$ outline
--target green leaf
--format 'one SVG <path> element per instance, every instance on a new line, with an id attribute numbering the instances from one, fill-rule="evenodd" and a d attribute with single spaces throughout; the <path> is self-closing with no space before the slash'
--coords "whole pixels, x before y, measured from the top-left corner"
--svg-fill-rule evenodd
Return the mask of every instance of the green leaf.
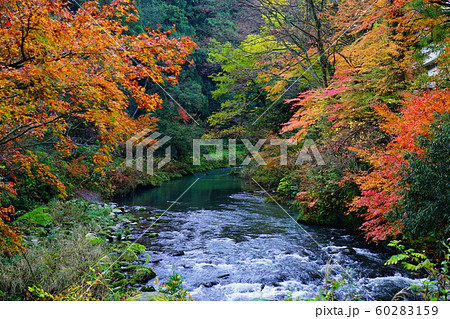
<path id="1" fill-rule="evenodd" d="M 31 211 L 26 213 L 17 219 L 18 221 L 23 220 L 31 224 L 35 224 L 40 225 L 45 227 L 53 223 L 54 221 L 52 217 L 49 213 L 46 212 L 46 207 L 42 206 L 39 207 Z"/>

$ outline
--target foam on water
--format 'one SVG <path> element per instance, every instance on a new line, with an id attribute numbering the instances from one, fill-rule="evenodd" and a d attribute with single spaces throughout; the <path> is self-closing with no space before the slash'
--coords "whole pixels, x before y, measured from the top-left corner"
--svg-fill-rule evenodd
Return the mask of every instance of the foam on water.
<path id="1" fill-rule="evenodd" d="M 341 278 L 344 269 L 351 274 L 354 289 L 365 299 L 390 299 L 395 293 L 414 281 L 399 274 L 399 268 L 383 266 L 389 255 L 374 250 L 344 230 L 303 225 L 299 227 L 286 213 L 273 203 L 266 203 L 262 193 L 244 191 L 242 181 L 236 177 L 228 176 L 222 171 L 216 175 L 209 175 L 199 180 L 188 194 L 152 227 L 151 232 L 158 232 L 159 236 L 154 238 L 143 238 L 140 242 L 147 246 L 151 262 L 149 266 L 153 268 L 161 281 L 166 281 L 174 270 L 182 275 L 184 288 L 189 290 L 194 299 L 205 300 L 252 300 L 257 299 L 280 300 L 290 297 L 297 298 L 313 298 L 324 284 L 324 273 L 329 270 L 330 258 L 333 278 Z M 198 177 L 194 177 L 166 183 L 160 188 L 138 193 L 127 205 L 150 206 L 160 208 L 155 212 L 137 212 L 143 220 L 167 209 L 167 201 L 177 197 Z M 151 226 L 152 220 L 136 226 Z"/>

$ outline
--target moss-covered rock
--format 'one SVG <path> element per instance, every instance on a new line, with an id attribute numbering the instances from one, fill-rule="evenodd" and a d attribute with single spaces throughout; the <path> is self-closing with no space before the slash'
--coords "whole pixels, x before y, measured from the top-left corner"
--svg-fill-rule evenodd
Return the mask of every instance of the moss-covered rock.
<path id="1" fill-rule="evenodd" d="M 121 280 L 125 279 L 125 275 L 123 273 L 119 272 L 114 272 L 111 277 L 116 280 Z"/>
<path id="2" fill-rule="evenodd" d="M 111 286 L 112 288 L 125 287 L 128 285 L 128 281 L 127 279 L 123 279 L 118 281 L 117 281 L 111 284 Z"/>
<path id="3" fill-rule="evenodd" d="M 135 268 L 132 279 L 138 283 L 145 283 L 152 279 L 156 277 L 156 275 L 154 271 L 150 268 L 144 266 L 140 266 L 142 267 Z"/>
<path id="4" fill-rule="evenodd" d="M 144 236 L 146 237 L 153 238 L 158 236 L 158 233 L 145 233 Z"/>
<path id="5" fill-rule="evenodd" d="M 136 243 L 132 243 L 128 241 L 120 243 L 118 243 L 115 247 L 115 251 L 121 256 L 120 261 L 124 261 L 130 263 L 135 261 L 138 259 L 138 255 L 144 253 L 146 249 L 146 247 L 140 244 Z"/>
<path id="6" fill-rule="evenodd" d="M 154 292 L 157 290 L 152 286 L 145 286 L 141 288 L 141 291 L 144 292 Z"/>

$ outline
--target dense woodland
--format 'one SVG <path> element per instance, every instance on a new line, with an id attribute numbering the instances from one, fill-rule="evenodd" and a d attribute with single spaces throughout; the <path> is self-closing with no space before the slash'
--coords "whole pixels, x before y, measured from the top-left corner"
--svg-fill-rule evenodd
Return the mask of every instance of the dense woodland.
<path id="1" fill-rule="evenodd" d="M 6 0 L 1 2 L 0 35 L 0 299 L 126 299 L 129 292 L 121 290 L 110 295 L 110 286 L 118 281 L 112 275 L 100 281 L 100 270 L 85 265 L 111 252 L 110 247 L 82 245 L 85 233 L 110 223 L 108 212 L 77 198 L 87 193 L 109 199 L 141 186 L 156 186 L 165 181 L 203 169 L 229 165 L 221 162 L 192 167 L 192 140 L 196 138 L 248 139 L 256 143 L 258 139 L 285 138 L 299 143 L 289 151 L 293 154 L 299 153 L 305 139 L 313 139 L 327 164 L 323 167 L 310 162 L 298 167 L 292 160 L 285 166 L 279 166 L 278 148 L 267 146 L 263 149 L 266 166 L 249 165 L 241 170 L 243 178 L 254 179 L 298 212 L 298 222 L 350 228 L 369 243 L 394 246 L 402 251 L 388 262 L 401 263 L 411 271 L 428 273 L 439 290 L 428 299 L 447 298 L 450 225 L 450 89 L 450 2 L 443 0 L 109 0 L 93 1 L 71 0 Z M 151 177 L 125 166 L 125 140 L 144 129 L 160 132 L 171 137 L 174 161 Z M 57 269 L 45 256 L 74 264 L 72 271 Z M 83 258 L 69 257 L 69 245 L 80 244 Z M 79 291 L 87 284 L 95 287 L 88 296 Z M 35 264 L 45 265 L 30 272 L 29 268 Z M 92 272 L 85 277 L 86 267 Z"/>

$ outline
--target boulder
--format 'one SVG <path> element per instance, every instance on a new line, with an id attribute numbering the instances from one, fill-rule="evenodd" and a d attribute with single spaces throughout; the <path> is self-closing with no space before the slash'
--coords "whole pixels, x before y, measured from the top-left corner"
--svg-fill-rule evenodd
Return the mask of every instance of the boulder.
<path id="1" fill-rule="evenodd" d="M 158 236 L 158 233 L 146 233 L 142 236 L 150 237 L 148 238 L 153 238 Z"/>
<path id="2" fill-rule="evenodd" d="M 170 296 L 166 294 L 158 292 L 143 292 L 137 296 L 130 299 L 132 301 L 157 301 L 170 300 Z"/>
<path id="3" fill-rule="evenodd" d="M 181 256 L 185 255 L 185 252 L 183 251 L 177 251 L 171 254 L 173 256 Z"/>
<path id="4" fill-rule="evenodd" d="M 214 286 L 218 284 L 218 282 L 216 281 L 210 281 L 212 282 L 203 283 L 202 285 L 207 288 L 213 287 Z"/>
<path id="5" fill-rule="evenodd" d="M 356 254 L 356 250 L 354 248 L 350 247 L 345 247 L 347 248 L 342 249 L 342 253 L 346 255 L 354 255 Z"/>
<path id="6" fill-rule="evenodd" d="M 156 275 L 154 271 L 150 268 L 143 266 L 138 268 L 137 267 L 134 271 L 133 276 L 134 281 L 138 283 L 146 283 L 150 280 L 156 277 Z"/>

